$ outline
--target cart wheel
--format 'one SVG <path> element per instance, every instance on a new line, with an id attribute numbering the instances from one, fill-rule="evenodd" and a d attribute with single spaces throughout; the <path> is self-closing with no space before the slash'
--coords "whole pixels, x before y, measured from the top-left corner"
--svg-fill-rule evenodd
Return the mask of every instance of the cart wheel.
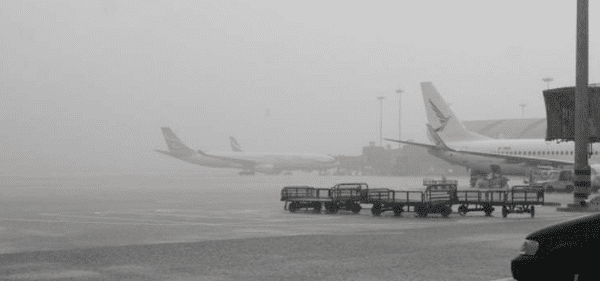
<path id="1" fill-rule="evenodd" d="M 326 203 L 325 206 L 325 210 L 326 208 L 327 212 L 332 213 L 337 213 L 337 209 L 338 209 L 336 205 L 332 203 Z"/>
<path id="2" fill-rule="evenodd" d="M 380 216 L 380 215 L 382 212 L 382 208 L 381 204 L 376 204 L 372 207 L 371 211 L 374 217 L 375 216 Z"/>
<path id="3" fill-rule="evenodd" d="M 461 205 L 458 209 L 458 211 L 461 216 L 465 216 L 467 212 L 467 207 L 465 205 Z"/>
<path id="4" fill-rule="evenodd" d="M 296 212 L 298 208 L 298 203 L 296 202 L 292 202 L 289 206 L 288 208 L 290 212 Z"/>
<path id="5" fill-rule="evenodd" d="M 354 204 L 351 209 L 351 210 L 354 214 L 358 214 L 361 210 L 362 208 L 360 204 Z"/>
<path id="6" fill-rule="evenodd" d="M 486 204 L 483 208 L 485 213 L 485 216 L 491 216 L 491 215 L 494 210 L 491 206 Z"/>
<path id="7" fill-rule="evenodd" d="M 321 212 L 322 204 L 321 202 L 318 202 L 314 204 L 314 211 L 317 212 Z"/>
<path id="8" fill-rule="evenodd" d="M 448 217 L 452 212 L 452 208 L 448 206 L 444 206 L 444 208 L 442 212 L 442 216 L 444 217 Z"/>
<path id="9" fill-rule="evenodd" d="M 530 209 L 531 218 L 534 218 L 535 214 L 535 207 L 533 206 L 531 206 Z"/>
<path id="10" fill-rule="evenodd" d="M 416 208 L 417 216 L 420 217 L 426 217 L 427 215 L 427 207 L 423 206 L 417 206 Z"/>
<path id="11" fill-rule="evenodd" d="M 402 214 L 403 210 L 403 206 L 402 205 L 398 205 L 393 207 L 394 216 L 400 216 Z"/>
<path id="12" fill-rule="evenodd" d="M 508 214 L 508 208 L 507 210 L 506 206 L 503 206 L 502 210 L 502 214 L 503 218 L 506 218 Z"/>

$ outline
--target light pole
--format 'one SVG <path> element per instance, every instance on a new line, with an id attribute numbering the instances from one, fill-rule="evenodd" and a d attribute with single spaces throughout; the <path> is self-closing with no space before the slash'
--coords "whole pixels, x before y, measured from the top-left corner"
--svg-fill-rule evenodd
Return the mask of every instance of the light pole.
<path id="1" fill-rule="evenodd" d="M 401 104 L 401 96 L 404 91 L 402 89 L 398 89 L 397 88 L 396 93 L 398 93 L 399 99 L 399 104 L 398 129 L 398 140 L 402 140 L 401 135 L 401 111 L 402 113 Z M 400 149 L 402 146 L 402 144 L 400 143 L 398 143 Z"/>
<path id="2" fill-rule="evenodd" d="M 380 106 L 380 126 L 379 130 L 380 146 L 382 146 L 382 102 L 384 98 L 385 100 L 385 96 L 380 96 L 376 98 L 379 100 Z"/>
<path id="3" fill-rule="evenodd" d="M 523 102 L 523 103 L 520 104 L 522 113 L 522 119 L 524 119 L 524 110 L 526 105 L 527 104 Z"/>
<path id="4" fill-rule="evenodd" d="M 549 83 L 553 81 L 553 78 L 549 77 L 545 77 L 547 78 L 543 78 L 542 81 L 547 83 L 547 89 L 549 89 Z"/>

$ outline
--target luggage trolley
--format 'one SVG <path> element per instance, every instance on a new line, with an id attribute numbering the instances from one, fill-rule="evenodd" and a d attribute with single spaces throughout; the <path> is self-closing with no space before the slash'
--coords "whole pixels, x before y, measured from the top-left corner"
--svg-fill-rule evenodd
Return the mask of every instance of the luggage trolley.
<path id="1" fill-rule="evenodd" d="M 426 188 L 424 194 L 424 204 L 415 208 L 418 217 L 425 217 L 430 213 L 436 213 L 440 214 L 444 217 L 448 217 L 452 212 L 452 205 L 456 203 L 458 180 L 440 180 L 424 179 L 423 184 Z"/>
<path id="2" fill-rule="evenodd" d="M 385 188 L 380 188 L 369 190 L 365 199 L 365 200 L 360 203 L 368 204 L 372 204 L 371 212 L 373 216 L 377 216 L 386 211 L 393 211 L 395 216 L 400 216 L 404 211 L 410 212 L 412 206 L 412 211 L 416 213 L 416 208 L 424 204 L 424 193 L 420 191 L 398 191 Z M 404 208 L 406 205 L 406 211 Z"/>
<path id="3" fill-rule="evenodd" d="M 504 207 L 506 203 L 507 195 L 506 189 L 499 189 L 495 190 L 465 190 L 457 191 L 457 200 L 459 205 L 458 212 L 461 216 L 465 216 L 467 212 L 479 211 L 483 211 L 486 216 L 491 216 L 492 212 L 495 210 L 494 206 L 500 206 Z"/>
<path id="4" fill-rule="evenodd" d="M 503 207 L 502 211 L 502 215 L 505 219 L 509 213 L 529 213 L 533 219 L 535 215 L 535 209 L 534 205 L 544 205 L 544 190 L 543 186 L 539 185 L 519 185 L 517 186 L 513 186 L 507 196 L 506 201 Z"/>
<path id="5" fill-rule="evenodd" d="M 415 212 L 418 217 L 425 217 L 431 213 L 439 213 L 446 218 L 452 211 L 452 205 L 454 201 L 457 184 L 457 180 L 435 180 L 425 179 L 422 184 L 426 187 L 425 191 L 414 191 L 381 189 L 373 189 L 368 191 L 368 195 L 362 203 L 369 204 L 373 204 L 371 211 L 374 216 L 378 216 L 385 211 L 393 211 L 395 216 L 399 216 L 404 212 Z"/>
<path id="6" fill-rule="evenodd" d="M 337 213 L 339 209 L 349 210 L 356 214 L 360 212 L 362 208 L 360 203 L 364 201 L 368 193 L 368 185 L 365 183 L 342 183 L 338 184 L 330 188 L 330 201 L 325 202 L 325 208 L 328 212 L 333 213 Z"/>
<path id="7" fill-rule="evenodd" d="M 320 212 L 324 203 L 332 201 L 330 192 L 331 193 L 330 189 L 320 188 L 316 188 L 308 186 L 287 186 L 282 189 L 281 194 L 281 201 L 285 201 L 284 210 L 288 210 L 291 212 L 295 212 L 299 209 L 304 208 L 308 209 L 313 208 L 315 212 Z"/>

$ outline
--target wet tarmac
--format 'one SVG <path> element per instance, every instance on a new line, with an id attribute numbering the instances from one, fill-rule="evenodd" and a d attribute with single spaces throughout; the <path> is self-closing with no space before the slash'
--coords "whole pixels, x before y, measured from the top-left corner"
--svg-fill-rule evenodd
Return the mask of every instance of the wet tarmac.
<path id="1" fill-rule="evenodd" d="M 421 178 L 386 178 L 372 177 L 358 178 L 324 177 L 302 174 L 293 176 L 272 176 L 240 177 L 236 175 L 169 177 L 128 177 L 61 179 L 39 179 L 33 182 L 5 181 L 1 190 L 0 247 L 0 278 L 10 280 L 305 280 L 503 280 L 510 277 L 510 259 L 516 256 L 520 245 L 527 234 L 546 225 L 582 215 L 575 213 L 556 212 L 556 207 L 537 207 L 535 219 L 528 214 L 511 214 L 504 220 L 498 210 L 490 217 L 485 217 L 481 211 L 462 217 L 455 212 L 448 219 L 435 214 L 425 218 L 416 218 L 411 212 L 397 218 L 389 214 L 372 218 L 367 205 L 359 215 L 343 212 L 334 215 L 309 211 L 291 213 L 283 210 L 283 203 L 278 200 L 282 185 L 303 184 L 326 187 L 338 182 L 367 182 L 373 187 L 421 189 Z M 547 200 L 568 203 L 572 200 L 569 194 L 549 194 Z"/>

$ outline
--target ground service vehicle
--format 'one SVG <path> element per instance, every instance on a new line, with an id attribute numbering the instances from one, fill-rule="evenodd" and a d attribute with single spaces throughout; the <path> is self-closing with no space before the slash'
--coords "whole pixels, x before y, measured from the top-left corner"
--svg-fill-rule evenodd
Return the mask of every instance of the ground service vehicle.
<path id="1" fill-rule="evenodd" d="M 593 280 L 600 280 L 600 274 L 597 269 L 597 259 L 593 257 L 600 249 L 600 213 L 574 219 L 546 227 L 528 235 L 521 249 L 521 254 L 510 262 L 513 278 L 520 281 L 537 280 L 574 280 L 574 276 L 578 275 L 578 281 Z"/>
<path id="2" fill-rule="evenodd" d="M 546 180 L 536 182 L 536 184 L 541 184 L 546 192 L 551 192 L 555 191 L 564 192 L 569 192 L 567 193 L 573 192 L 574 188 L 573 177 L 573 171 L 569 170 L 553 170 L 555 171 L 550 171 L 548 176 Z"/>

